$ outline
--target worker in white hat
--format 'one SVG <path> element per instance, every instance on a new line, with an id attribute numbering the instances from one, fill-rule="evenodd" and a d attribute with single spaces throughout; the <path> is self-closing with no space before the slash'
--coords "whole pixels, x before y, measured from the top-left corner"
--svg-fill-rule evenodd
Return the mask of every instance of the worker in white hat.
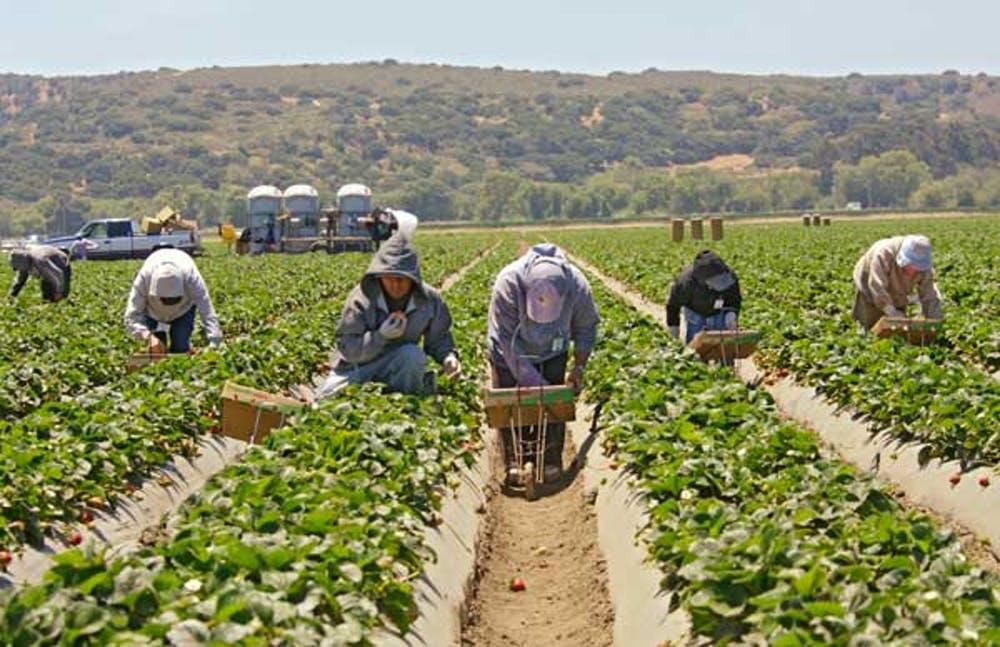
<path id="1" fill-rule="evenodd" d="M 190 339 L 194 328 L 195 310 L 199 313 L 208 341 L 214 348 L 222 343 L 223 336 L 207 287 L 192 258 L 182 250 L 165 249 L 156 251 L 148 257 L 138 272 L 133 282 L 124 318 L 125 327 L 132 336 L 148 343 L 151 354 L 190 352 Z"/>
<path id="2" fill-rule="evenodd" d="M 927 319 L 940 319 L 942 315 L 941 295 L 935 282 L 932 264 L 932 248 L 929 239 L 922 235 L 908 235 L 883 239 L 874 243 L 856 264 L 853 276 L 856 292 L 853 316 L 866 330 L 871 329 L 883 316 L 896 317 L 907 317 L 906 310 L 911 294 L 916 293 L 921 306 L 921 312 Z"/>
<path id="3" fill-rule="evenodd" d="M 531 386 L 568 383 L 578 392 L 582 387 L 585 367 L 596 341 L 599 314 L 588 282 L 582 272 L 568 261 L 561 249 L 551 244 L 539 244 L 530 248 L 526 254 L 501 270 L 494 284 L 488 316 L 488 341 L 490 357 L 497 379 L 496 387 Z M 556 478 L 561 473 L 564 425 L 549 425 L 544 459 L 546 479 Z M 502 435 L 509 476 L 513 467 L 512 432 L 507 428 Z M 571 342 L 573 346 L 573 364 L 567 378 L 566 371 Z"/>

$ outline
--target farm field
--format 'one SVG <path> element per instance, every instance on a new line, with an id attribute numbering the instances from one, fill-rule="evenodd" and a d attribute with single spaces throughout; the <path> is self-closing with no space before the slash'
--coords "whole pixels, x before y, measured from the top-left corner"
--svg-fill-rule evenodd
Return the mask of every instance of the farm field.
<path id="1" fill-rule="evenodd" d="M 851 223 L 836 222 L 832 227 L 808 228 L 791 224 L 730 227 L 724 240 L 672 242 L 666 228 L 622 230 L 609 237 L 605 232 L 555 232 L 549 237 L 664 307 L 671 280 L 702 248 L 712 247 L 738 272 L 745 299 L 741 325 L 765 333 L 757 356 L 759 364 L 795 375 L 838 404 L 854 409 L 902 441 L 918 441 L 926 446 L 925 457 L 957 458 L 969 466 L 1000 463 L 1000 382 L 989 375 L 1000 369 L 1000 251 L 995 242 L 1000 234 L 999 218 L 977 218 L 960 220 L 894 221 Z M 854 264 L 871 243 L 880 238 L 912 232 L 926 233 L 935 245 L 935 265 L 946 311 L 942 342 L 921 349 L 893 340 L 874 341 L 859 334 L 850 314 L 854 293 L 851 278 Z"/>
<path id="2" fill-rule="evenodd" d="M 407 632 L 423 610 L 415 584 L 434 556 L 426 537 L 442 524 L 441 505 L 488 442 L 480 397 L 487 310 L 493 280 L 529 234 L 486 232 L 417 236 L 425 281 L 437 285 L 461 268 L 469 269 L 445 292 L 465 373 L 459 380 L 440 379 L 436 397 L 387 395 L 372 386 L 358 387 L 299 415 L 208 481 L 206 486 L 166 518 L 153 541 L 123 550 L 106 550 L 88 537 L 86 518 L 111 509 L 173 456 L 194 456 L 219 425 L 219 389 L 227 379 L 278 392 L 322 372 L 344 297 L 365 270 L 367 254 L 199 260 L 228 338 L 223 349 L 167 360 L 126 377 L 122 365 L 132 347 L 119 321 L 135 263 L 84 263 L 74 267 L 74 301 L 45 309 L 36 296 L 0 311 L 3 339 L 1 428 L 8 441 L 0 455 L 0 547 L 14 553 L 48 539 L 61 545 L 53 566 L 38 582 L 0 592 L 0 644 L 377 644 L 385 632 Z M 764 389 L 744 386 L 731 371 L 703 364 L 593 276 L 589 278 L 603 318 L 583 397 L 597 406 L 598 446 L 629 476 L 648 507 L 649 527 L 620 529 L 642 535 L 645 551 L 688 620 L 691 641 L 766 644 L 997 644 L 1000 640 L 1000 578 L 969 555 L 951 528 L 900 503 L 888 488 L 821 452 L 815 434 L 782 418 Z M 956 457 L 970 466 L 1000 464 L 1000 384 L 989 373 L 1000 369 L 996 316 L 1000 311 L 999 218 L 967 220 L 846 223 L 815 229 L 792 225 L 731 226 L 724 241 L 671 243 L 666 228 L 549 232 L 548 238 L 662 305 L 674 274 L 703 246 L 715 248 L 739 273 L 744 292 L 744 324 L 766 333 L 757 358 L 768 370 L 792 374 L 901 439 L 922 443 L 928 457 Z M 862 338 L 850 322 L 851 268 L 868 243 L 904 229 L 931 235 L 946 311 L 944 341 L 927 349 Z M 85 313 L 88 344 L 74 346 L 80 327 L 66 305 Z M 57 310 L 49 330 L 36 330 L 35 316 Z M 25 352 L 37 378 L 14 375 Z M 28 398 L 21 384 L 37 384 Z"/>

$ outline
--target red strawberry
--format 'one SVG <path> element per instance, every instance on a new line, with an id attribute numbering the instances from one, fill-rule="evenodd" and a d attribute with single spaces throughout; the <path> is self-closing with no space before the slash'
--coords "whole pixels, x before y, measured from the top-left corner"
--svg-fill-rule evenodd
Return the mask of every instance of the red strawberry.
<path id="1" fill-rule="evenodd" d="M 69 544 L 75 546 L 80 544 L 83 540 L 82 534 L 78 531 L 73 531 L 69 536 L 68 540 Z"/>
<path id="2" fill-rule="evenodd" d="M 89 524 L 94 521 L 94 517 L 92 513 L 88 510 L 84 509 L 81 513 L 81 522 L 85 524 Z"/>
<path id="3" fill-rule="evenodd" d="M 514 577 L 511 581 L 509 586 L 511 591 L 517 592 L 526 591 L 526 582 L 522 578 L 518 577 Z"/>
<path id="4" fill-rule="evenodd" d="M 0 566 L 5 567 L 12 561 L 13 557 L 9 551 L 5 550 L 0 550 Z"/>
<path id="5" fill-rule="evenodd" d="M 949 483 L 954 487 L 958 485 L 961 480 L 961 472 L 956 472 L 951 474 L 949 478 Z"/>
<path id="6" fill-rule="evenodd" d="M 985 488 L 990 485 L 990 479 L 988 474 L 984 473 L 979 476 L 978 482 L 979 486 Z"/>

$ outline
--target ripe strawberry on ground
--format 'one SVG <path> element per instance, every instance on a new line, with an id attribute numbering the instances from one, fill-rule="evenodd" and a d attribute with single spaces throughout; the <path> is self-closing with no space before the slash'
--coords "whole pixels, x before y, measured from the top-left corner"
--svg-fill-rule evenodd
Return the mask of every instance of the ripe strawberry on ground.
<path id="1" fill-rule="evenodd" d="M 516 592 L 520 592 L 526 590 L 526 583 L 521 577 L 516 577 L 511 580 L 510 585 L 510 590 Z"/>
<path id="2" fill-rule="evenodd" d="M 73 531 L 68 538 L 68 543 L 74 546 L 79 545 L 83 539 L 82 534 L 78 531 Z"/>
<path id="3" fill-rule="evenodd" d="M 979 486 L 984 488 L 990 486 L 990 480 L 989 475 L 984 473 L 979 476 L 978 481 Z"/>

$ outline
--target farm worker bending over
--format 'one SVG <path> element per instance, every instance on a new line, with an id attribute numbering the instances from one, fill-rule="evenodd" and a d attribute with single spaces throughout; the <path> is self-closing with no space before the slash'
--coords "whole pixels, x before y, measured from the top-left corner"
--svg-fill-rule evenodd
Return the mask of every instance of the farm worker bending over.
<path id="1" fill-rule="evenodd" d="M 71 276 L 70 259 L 68 255 L 55 247 L 46 245 L 40 245 L 22 249 L 13 250 L 10 257 L 11 268 L 18 273 L 10 291 L 10 298 L 15 300 L 31 275 L 38 277 L 41 283 L 42 300 L 49 302 L 57 302 L 69 296 Z"/>
<path id="2" fill-rule="evenodd" d="M 348 296 L 336 333 L 336 351 L 332 359 L 333 372 L 315 395 L 317 399 L 327 397 L 349 383 L 382 382 L 392 391 L 410 394 L 433 393 L 436 389 L 432 375 L 426 369 L 428 355 L 442 365 L 445 375 L 457 377 L 461 369 L 452 338 L 450 313 L 439 293 L 431 286 L 422 282 L 417 254 L 408 238 L 397 233 L 379 247 L 359 285 Z"/>
<path id="3" fill-rule="evenodd" d="M 923 315 L 929 319 L 940 319 L 942 315 L 941 295 L 934 281 L 931 244 L 927 237 L 920 235 L 908 235 L 879 240 L 860 258 L 854 269 L 853 279 L 856 289 L 853 317 L 866 329 L 871 329 L 883 316 L 906 317 L 906 309 L 910 294 L 916 291 Z"/>
<path id="4" fill-rule="evenodd" d="M 166 353 L 169 337 L 169 353 L 182 353 L 190 351 L 190 340 L 194 327 L 195 309 L 199 312 L 210 346 L 217 347 L 222 343 L 223 335 L 207 287 L 192 258 L 183 251 L 174 249 L 160 249 L 147 258 L 134 279 L 124 317 L 125 326 L 133 337 L 148 342 L 150 354 Z"/>
<path id="5" fill-rule="evenodd" d="M 680 338 L 680 317 L 683 312 L 685 324 L 685 343 L 689 343 L 701 330 L 724 330 L 736 328 L 738 315 L 741 308 L 742 298 L 738 278 L 728 265 L 715 253 L 709 250 L 701 250 L 696 256 L 692 264 L 685 267 L 676 278 L 670 291 L 666 307 L 667 323 L 670 333 L 676 338 Z"/>
<path id="6" fill-rule="evenodd" d="M 569 383 L 578 393 L 582 386 L 584 370 L 596 341 L 599 314 L 588 282 L 582 273 L 568 261 L 561 249 L 551 244 L 539 244 L 530 248 L 526 254 L 501 270 L 494 284 L 488 316 L 488 342 L 491 361 L 496 374 L 497 387 L 552 385 Z M 556 479 L 561 472 L 565 424 L 554 424 L 547 427 L 544 463 L 545 479 Z M 518 476 L 513 453 L 513 432 L 505 428 L 502 435 L 506 463 L 510 479 Z M 567 359 L 571 340 L 575 359 L 567 380 L 566 375 Z"/>

